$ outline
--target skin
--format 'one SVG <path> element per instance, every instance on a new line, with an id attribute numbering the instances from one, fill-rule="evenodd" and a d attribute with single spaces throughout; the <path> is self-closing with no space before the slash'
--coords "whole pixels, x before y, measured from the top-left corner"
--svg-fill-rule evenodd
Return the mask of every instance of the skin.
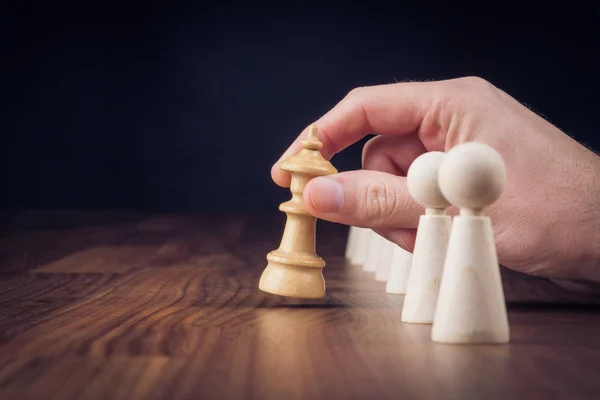
<path id="1" fill-rule="evenodd" d="M 419 217 L 424 211 L 410 196 L 406 187 L 406 172 L 414 159 L 426 151 L 446 151 L 463 142 L 476 141 L 490 145 L 503 156 L 507 169 L 507 186 L 501 198 L 484 211 L 492 219 L 500 263 L 512 270 L 561 282 L 573 289 L 588 291 L 600 284 L 600 157 L 487 81 L 474 76 L 444 81 L 403 83 L 357 88 L 314 123 L 319 127 L 319 137 L 323 144 L 322 155 L 329 158 L 369 134 L 376 134 L 363 148 L 363 170 L 343 172 L 330 176 L 311 179 L 304 192 L 304 200 L 309 211 L 320 219 L 350 225 L 370 228 L 406 249 L 412 252 Z M 272 178 L 280 186 L 289 187 L 290 174 L 278 168 L 279 161 L 299 152 L 301 139 L 307 135 L 308 126 L 272 168 Z M 457 209 L 452 207 L 447 210 L 452 215 L 457 214 Z"/>

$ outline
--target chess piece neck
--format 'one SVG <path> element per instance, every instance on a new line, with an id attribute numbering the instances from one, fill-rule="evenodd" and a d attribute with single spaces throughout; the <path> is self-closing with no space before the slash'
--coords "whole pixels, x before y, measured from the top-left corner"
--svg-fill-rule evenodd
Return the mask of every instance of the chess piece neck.
<path id="1" fill-rule="evenodd" d="M 446 210 L 443 208 L 426 208 L 425 211 L 425 215 L 432 216 L 441 216 L 446 215 Z"/>
<path id="2" fill-rule="evenodd" d="M 461 208 L 460 211 L 460 215 L 463 216 L 484 216 L 483 209 L 475 209 L 465 208 Z"/>

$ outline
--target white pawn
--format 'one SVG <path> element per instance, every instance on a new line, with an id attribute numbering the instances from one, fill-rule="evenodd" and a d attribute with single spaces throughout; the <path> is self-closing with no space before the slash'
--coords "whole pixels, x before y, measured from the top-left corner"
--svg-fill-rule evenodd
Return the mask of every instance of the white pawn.
<path id="1" fill-rule="evenodd" d="M 371 239 L 371 234 L 374 232 L 369 228 L 355 228 L 359 231 L 356 233 L 357 237 L 355 241 L 356 243 L 356 248 L 352 253 L 352 258 L 351 260 L 352 264 L 360 265 L 364 265 L 365 261 L 367 257 L 367 253 Z"/>
<path id="2" fill-rule="evenodd" d="M 369 229 L 353 226 L 349 226 L 348 236 L 345 253 L 345 258 L 352 264 L 363 265 L 366 255 L 368 243 L 366 235 Z"/>
<path id="3" fill-rule="evenodd" d="M 502 194 L 506 184 L 506 168 L 503 160 L 499 153 L 489 146 L 474 142 L 470 142 L 453 147 L 446 155 L 440 166 L 439 173 L 440 190 L 450 203 L 460 208 L 460 215 L 454 218 L 451 231 L 432 331 L 433 342 L 473 344 L 477 343 L 494 344 L 508 343 L 510 336 L 504 296 L 498 262 L 491 219 L 483 214 L 483 208 L 493 204 Z"/>
<path id="4" fill-rule="evenodd" d="M 366 253 L 364 262 L 363 267 L 363 271 L 370 272 L 376 272 L 379 266 L 381 255 L 381 251 L 383 247 L 385 239 L 375 232 L 370 229 L 367 236 L 366 234 L 367 246 Z"/>
<path id="5" fill-rule="evenodd" d="M 391 294 L 398 294 L 402 295 L 406 293 L 409 273 L 411 266 L 412 254 L 399 246 L 395 245 L 393 251 L 390 272 L 386 286 L 386 293 Z"/>
<path id="6" fill-rule="evenodd" d="M 345 257 L 347 260 L 351 260 L 354 252 L 355 252 L 357 247 L 358 241 L 358 230 L 355 226 L 350 226 L 348 232 L 348 237 L 346 245 L 345 253 Z"/>
<path id="7" fill-rule="evenodd" d="M 425 208 L 425 214 L 420 217 L 404 303 L 401 318 L 402 322 L 429 324 L 433 323 L 449 237 L 452 224 L 452 218 L 446 214 L 445 209 L 451 205 L 441 193 L 438 182 L 438 169 L 445 156 L 444 152 L 428 152 L 414 160 L 407 173 L 407 189 L 414 200 Z"/>
<path id="8" fill-rule="evenodd" d="M 397 245 L 383 237 L 383 243 L 380 249 L 379 264 L 376 271 L 375 276 L 375 280 L 379 282 L 387 282 L 390 274 L 391 267 L 394 248 Z"/>
<path id="9" fill-rule="evenodd" d="M 346 243 L 346 251 L 344 254 L 346 260 L 351 261 L 352 259 L 352 255 L 356 250 L 358 232 L 354 226 L 350 226 L 348 229 L 348 240 Z"/>
<path id="10" fill-rule="evenodd" d="M 356 260 L 363 259 L 364 261 L 364 255 L 366 248 L 361 241 L 362 228 L 354 226 L 350 226 L 348 231 L 348 235 L 345 253 L 345 257 L 350 263 L 355 264 L 357 263 Z"/>

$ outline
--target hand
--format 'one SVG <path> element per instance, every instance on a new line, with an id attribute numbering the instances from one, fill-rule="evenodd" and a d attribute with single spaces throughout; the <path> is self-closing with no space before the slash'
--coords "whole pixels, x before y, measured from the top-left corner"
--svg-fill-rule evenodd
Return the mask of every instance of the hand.
<path id="1" fill-rule="evenodd" d="M 329 158 L 368 134 L 377 134 L 363 148 L 363 170 L 345 172 L 311 180 L 304 190 L 304 200 L 310 212 L 317 217 L 329 221 L 370 228 L 406 249 L 412 251 L 419 217 L 424 210 L 412 200 L 406 188 L 405 175 L 412 161 L 426 151 L 446 151 L 459 143 L 477 141 L 490 145 L 503 155 L 507 168 L 507 186 L 502 198 L 483 211 L 492 219 L 500 264 L 516 271 L 552 279 L 600 283 L 600 158 L 595 154 L 497 88 L 483 79 L 469 77 L 436 82 L 404 83 L 359 88 L 352 91 L 339 103 L 317 121 L 323 156 Z M 290 174 L 278 168 L 278 162 L 272 168 L 272 179 L 281 186 L 289 186 Z M 280 159 L 286 158 L 300 150 L 300 140 L 307 134 L 306 129 Z M 450 207 L 449 214 L 456 214 L 456 210 Z"/>

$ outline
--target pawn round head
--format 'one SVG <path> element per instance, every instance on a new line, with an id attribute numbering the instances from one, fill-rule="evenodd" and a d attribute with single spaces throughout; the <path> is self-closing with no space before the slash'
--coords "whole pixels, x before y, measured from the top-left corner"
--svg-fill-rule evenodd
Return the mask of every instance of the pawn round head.
<path id="1" fill-rule="evenodd" d="M 501 156 L 496 150 L 485 144 L 474 142 L 468 142 L 459 145 L 448 151 L 440 166 L 439 175 L 439 185 L 444 196 L 454 205 L 461 208 L 480 210 L 498 200 L 504 190 L 506 183 L 506 166 Z"/>
<path id="2" fill-rule="evenodd" d="M 407 188 L 410 194 L 416 202 L 426 208 L 431 208 L 442 209 L 448 207 L 450 204 L 441 191 L 439 186 L 438 173 L 440 165 L 445 156 L 444 152 L 432 151 L 421 155 L 413 161 L 407 173 Z"/>

